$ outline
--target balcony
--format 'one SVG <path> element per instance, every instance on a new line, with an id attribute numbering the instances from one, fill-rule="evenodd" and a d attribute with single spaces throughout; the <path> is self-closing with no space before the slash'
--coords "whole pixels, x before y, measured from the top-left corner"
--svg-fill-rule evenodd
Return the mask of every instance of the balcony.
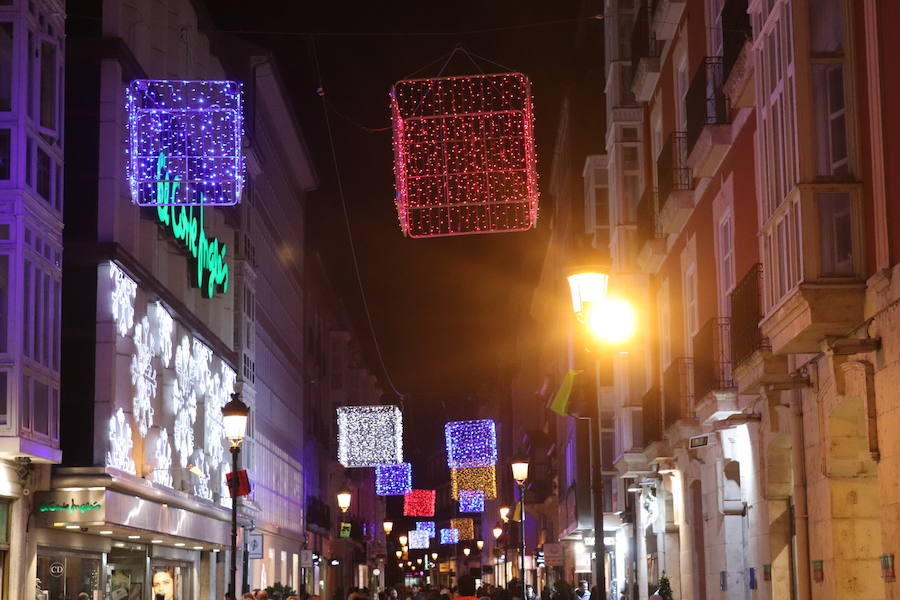
<path id="1" fill-rule="evenodd" d="M 717 317 L 709 320 L 695 335 L 693 344 L 694 352 L 694 392 L 696 400 L 696 409 L 700 422 L 705 423 L 723 419 L 737 412 L 736 393 L 732 377 L 730 342 L 730 319 Z"/>
<path id="2" fill-rule="evenodd" d="M 668 40 L 674 38 L 676 32 L 686 5 L 686 0 L 652 0 L 651 5 L 652 22 L 655 35 L 658 40 Z"/>
<path id="3" fill-rule="evenodd" d="M 762 264 L 756 263 L 736 285 L 730 295 L 731 316 L 730 347 L 732 366 L 732 377 L 739 393 L 757 393 L 763 385 L 788 381 L 786 356 L 773 356 L 769 341 L 762 333 L 760 326 L 762 315 Z"/>
<path id="4" fill-rule="evenodd" d="M 753 105 L 754 99 L 753 76 L 753 63 L 751 53 L 752 30 L 748 13 L 748 0 L 726 0 L 721 13 L 721 21 L 723 40 L 723 60 L 725 84 L 724 88 L 732 106 L 741 107 L 748 107 Z"/>
<path id="5" fill-rule="evenodd" d="M 693 381 L 693 359 L 687 357 L 675 358 L 664 373 L 663 378 L 662 402 L 663 406 L 663 422 L 666 430 L 682 420 L 691 421 L 696 421 L 696 416 L 694 408 Z"/>
<path id="6" fill-rule="evenodd" d="M 705 57 L 696 72 L 686 94 L 685 107 L 687 120 L 687 165 L 693 169 L 694 177 L 710 177 L 716 172 L 732 142 L 731 135 L 729 101 L 724 92 L 724 57 Z"/>
<path id="7" fill-rule="evenodd" d="M 631 57 L 633 78 L 631 88 L 636 100 L 640 102 L 648 102 L 655 89 L 660 75 L 660 46 L 652 29 L 650 15 L 647 4 L 642 2 L 636 17 L 631 39 Z"/>
<path id="8" fill-rule="evenodd" d="M 686 132 L 672 132 L 661 149 L 657 162 L 657 176 L 659 199 L 661 203 L 659 220 L 661 231 L 666 234 L 672 233 L 679 234 L 690 216 L 694 206 L 692 173 L 686 162 L 687 136 Z"/>
<path id="9" fill-rule="evenodd" d="M 638 250 L 637 263 L 643 272 L 654 273 L 659 269 L 666 255 L 666 236 L 662 233 L 660 225 L 658 199 L 658 192 L 645 186 L 643 195 L 637 207 L 636 213 L 637 223 L 637 244 Z"/>

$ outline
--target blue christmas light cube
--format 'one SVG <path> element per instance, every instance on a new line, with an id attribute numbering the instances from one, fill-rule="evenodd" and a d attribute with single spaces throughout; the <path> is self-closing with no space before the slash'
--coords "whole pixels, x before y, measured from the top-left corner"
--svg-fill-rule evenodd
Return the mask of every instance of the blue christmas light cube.
<path id="1" fill-rule="evenodd" d="M 484 510 L 485 492 L 482 490 L 459 490 L 459 508 L 460 512 L 483 512 Z"/>
<path id="2" fill-rule="evenodd" d="M 459 539 L 459 531 L 456 529 L 452 529 L 442 528 L 440 531 L 440 544 L 454 544 L 458 543 Z"/>
<path id="3" fill-rule="evenodd" d="M 428 532 L 423 530 L 412 530 L 408 532 L 408 545 L 410 550 L 421 549 L 426 549 L 429 547 L 430 543 Z"/>
<path id="4" fill-rule="evenodd" d="M 445 425 L 445 435 L 448 458 L 448 465 L 451 469 L 494 466 L 497 460 L 496 431 L 494 421 L 489 419 L 479 420 L 450 422 Z"/>
<path id="5" fill-rule="evenodd" d="M 391 495 L 404 495 L 410 493 L 412 489 L 411 463 L 402 462 L 402 463 L 379 465 L 375 467 L 376 479 L 375 485 L 376 489 L 376 494 L 384 496 Z"/>
<path id="6" fill-rule="evenodd" d="M 126 105 L 129 140 L 128 178 L 133 202 L 142 206 L 220 206 L 237 204 L 240 200 L 245 175 L 244 159 L 242 151 L 242 84 L 232 81 L 133 80 L 126 90 Z"/>
<path id="7" fill-rule="evenodd" d="M 426 531 L 429 538 L 434 538 L 436 534 L 436 529 L 434 521 L 416 521 L 416 529 L 420 531 Z"/>

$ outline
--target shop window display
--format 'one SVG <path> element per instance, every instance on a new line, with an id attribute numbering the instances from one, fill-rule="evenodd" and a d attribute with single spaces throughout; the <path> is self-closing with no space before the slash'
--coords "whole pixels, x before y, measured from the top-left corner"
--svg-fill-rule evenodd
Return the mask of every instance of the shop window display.
<path id="1" fill-rule="evenodd" d="M 100 559 L 59 554 L 39 554 L 38 559 L 36 590 L 36 600 L 95 600 L 100 598 Z"/>

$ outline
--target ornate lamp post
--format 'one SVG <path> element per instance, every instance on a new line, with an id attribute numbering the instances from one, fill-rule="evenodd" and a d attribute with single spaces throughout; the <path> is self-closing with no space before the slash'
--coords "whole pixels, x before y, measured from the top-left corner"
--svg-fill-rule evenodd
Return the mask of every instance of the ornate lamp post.
<path id="1" fill-rule="evenodd" d="M 517 484 L 519 491 L 520 513 L 520 560 L 522 584 L 522 600 L 526 598 L 525 554 L 525 510 L 524 485 L 528 475 L 528 460 L 524 459 L 514 460 L 511 465 L 513 477 Z"/>
<path id="2" fill-rule="evenodd" d="M 222 408 L 225 437 L 229 441 L 232 460 L 232 477 L 231 482 L 232 520 L 229 592 L 232 599 L 236 599 L 237 549 L 237 508 L 239 481 L 237 474 L 239 461 L 240 447 L 246 435 L 247 424 L 249 415 L 249 407 L 240 398 L 240 394 L 236 393 L 231 395 L 231 400 Z"/>

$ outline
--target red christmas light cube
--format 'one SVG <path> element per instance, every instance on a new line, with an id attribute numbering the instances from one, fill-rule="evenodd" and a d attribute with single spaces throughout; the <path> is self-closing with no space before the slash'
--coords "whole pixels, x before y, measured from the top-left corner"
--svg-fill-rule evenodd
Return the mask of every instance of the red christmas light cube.
<path id="1" fill-rule="evenodd" d="M 430 517 L 435 515 L 435 502 L 436 492 L 433 490 L 414 490 L 404 496 L 404 516 L 409 516 Z"/>
<path id="2" fill-rule="evenodd" d="M 538 194 L 530 82 L 522 73 L 498 74 L 397 81 L 391 92 L 397 197 L 396 201 L 402 232 L 412 237 L 427 237 L 479 233 L 528 230 L 536 223 Z"/>

